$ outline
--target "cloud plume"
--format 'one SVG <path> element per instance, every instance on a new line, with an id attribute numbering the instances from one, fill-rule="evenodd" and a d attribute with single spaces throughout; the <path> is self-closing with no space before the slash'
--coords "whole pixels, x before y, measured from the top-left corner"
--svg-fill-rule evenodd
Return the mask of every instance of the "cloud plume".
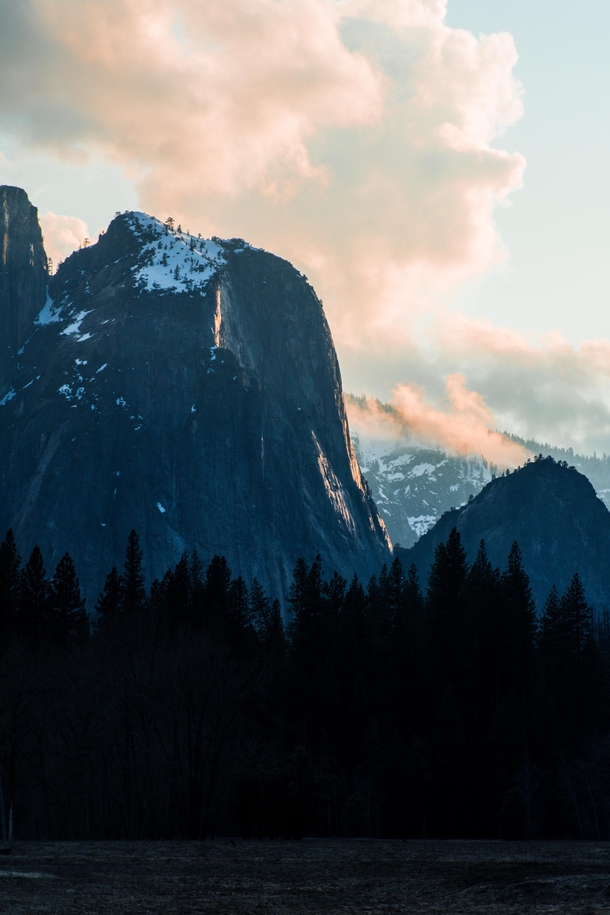
<path id="1" fill-rule="evenodd" d="M 440 448 L 450 453 L 464 456 L 476 454 L 502 469 L 515 467 L 523 463 L 530 454 L 527 450 L 496 430 L 494 416 L 480 394 L 467 389 L 464 376 L 455 373 L 446 379 L 444 404 L 435 406 L 428 402 L 422 390 L 413 385 L 400 384 L 394 389 L 392 404 L 384 405 L 372 398 L 348 398 L 347 405 L 352 430 L 364 438 L 401 441 L 416 441 L 424 445 Z"/>

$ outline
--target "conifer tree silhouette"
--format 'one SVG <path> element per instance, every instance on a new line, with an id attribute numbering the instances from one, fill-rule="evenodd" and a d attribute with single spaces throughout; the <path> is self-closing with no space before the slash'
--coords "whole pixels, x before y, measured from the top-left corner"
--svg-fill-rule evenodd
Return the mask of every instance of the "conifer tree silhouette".
<path id="1" fill-rule="evenodd" d="M 80 588 L 73 561 L 70 555 L 67 551 L 57 564 L 50 588 L 46 627 L 46 636 L 61 645 L 66 645 L 71 638 L 81 642 L 86 640 L 90 632 L 88 616 L 85 609 L 85 601 L 81 595 Z"/>
<path id="2" fill-rule="evenodd" d="M 38 643 L 43 636 L 48 612 L 48 606 L 50 594 L 50 584 L 47 577 L 42 553 L 39 547 L 35 546 L 22 574 L 20 600 L 19 627 L 23 635 L 33 643 Z"/>
<path id="3" fill-rule="evenodd" d="M 121 607 L 123 595 L 121 578 L 116 567 L 113 567 L 106 577 L 103 590 L 100 594 L 96 603 L 96 611 L 97 615 L 96 624 L 96 629 L 101 630 L 118 617 L 121 611 Z"/>
<path id="4" fill-rule="evenodd" d="M 0 546 L 0 648 L 14 632 L 17 625 L 21 560 L 16 547 L 13 531 L 9 529 L 5 539 Z"/>
<path id="5" fill-rule="evenodd" d="M 142 609 L 146 601 L 146 593 L 144 585 L 144 577 L 142 571 L 142 552 L 139 545 L 139 540 L 136 530 L 131 530 L 128 539 L 123 574 L 121 580 L 121 611 L 128 614 L 132 614 Z"/>

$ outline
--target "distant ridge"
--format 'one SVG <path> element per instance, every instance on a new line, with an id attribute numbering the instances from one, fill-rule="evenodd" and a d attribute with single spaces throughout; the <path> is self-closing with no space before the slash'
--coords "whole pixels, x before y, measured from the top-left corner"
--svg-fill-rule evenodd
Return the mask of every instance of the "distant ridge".
<path id="1" fill-rule="evenodd" d="M 359 429 L 355 421 L 352 436 L 358 461 L 394 544 L 409 548 L 449 509 L 463 505 L 499 473 L 498 468 L 477 454 L 457 455 L 434 446 L 424 444 L 409 436 L 409 427 L 405 426 L 403 435 L 396 438 L 376 437 L 374 430 Z M 508 433 L 502 433 L 510 440 L 524 447 L 532 456 L 541 454 L 572 465 L 589 479 L 601 499 L 610 509 L 610 455 L 584 455 L 576 453 L 570 448 L 558 447 L 532 439 L 526 440 Z M 347 405 L 362 405 L 365 399 L 346 394 Z M 391 415 L 391 405 L 379 404 Z"/>
<path id="2" fill-rule="evenodd" d="M 512 543 L 517 540 L 522 553 L 524 567 L 530 577 L 533 595 L 540 610 L 553 584 L 562 592 L 567 588 L 575 572 L 579 572 L 589 601 L 599 609 L 610 604 L 610 513 L 585 476 L 563 462 L 547 457 L 530 462 L 520 469 L 491 481 L 481 492 L 464 506 L 448 511 L 410 550 L 396 549 L 404 568 L 414 563 L 425 583 L 438 544 L 446 541 L 452 528 L 458 528 L 470 562 L 474 560 L 480 541 L 484 539 L 490 562 L 504 569 Z"/>

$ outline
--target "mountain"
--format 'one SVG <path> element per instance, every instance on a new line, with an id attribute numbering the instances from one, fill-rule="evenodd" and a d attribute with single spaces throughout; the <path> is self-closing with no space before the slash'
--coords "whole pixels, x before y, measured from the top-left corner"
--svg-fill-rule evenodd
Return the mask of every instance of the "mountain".
<path id="1" fill-rule="evenodd" d="M 494 479 L 463 507 L 449 511 L 410 549 L 395 550 L 405 569 L 414 563 L 425 583 L 438 544 L 446 541 L 452 528 L 457 527 L 470 562 L 474 561 L 480 542 L 484 538 L 490 562 L 504 569 L 512 543 L 517 540 L 522 553 L 524 567 L 530 577 L 532 592 L 540 611 L 553 585 L 561 592 L 567 588 L 575 572 L 579 572 L 589 601 L 599 609 L 610 603 L 610 513 L 588 480 L 573 467 L 548 457 L 528 463 L 514 472 Z"/>
<path id="2" fill-rule="evenodd" d="M 201 239 L 141 213 L 118 214 L 96 244 L 73 253 L 50 279 L 46 302 L 40 296 L 38 254 L 29 265 L 19 260 L 16 280 L 9 260 L 0 306 L 3 321 L 16 329 L 0 357 L 8 371 L 0 395 L 0 532 L 11 526 L 24 556 L 38 542 L 51 566 L 69 549 L 89 597 L 95 596 L 111 566 L 122 564 L 128 531 L 138 530 L 148 579 L 159 576 L 187 550 L 197 549 L 204 563 L 216 553 L 225 555 L 234 572 L 250 582 L 255 575 L 273 595 L 282 596 L 297 558 L 321 556 L 326 568 L 368 576 L 390 556 L 387 534 L 364 482 L 351 445 L 336 354 L 320 300 L 308 282 L 288 262 L 239 240 Z M 24 191 L 3 188 L 9 253 L 13 249 L 12 226 L 21 219 L 15 250 L 29 244 L 39 253 L 40 233 Z M 21 224 L 29 212 L 30 242 Z"/>
<path id="3" fill-rule="evenodd" d="M 434 525 L 445 511 L 463 504 L 472 496 L 477 494 L 492 478 L 492 470 L 480 456 L 462 457 L 452 456 L 438 449 L 424 447 L 418 443 L 396 442 L 368 439 L 354 433 L 352 437 L 357 459 L 394 544 L 409 548 Z"/>
<path id="4" fill-rule="evenodd" d="M 460 456 L 427 446 L 410 438 L 406 429 L 405 436 L 399 439 L 376 438 L 361 431 L 351 432 L 357 458 L 372 495 L 384 520 L 393 543 L 409 548 L 450 509 L 465 504 L 472 495 L 476 495 L 498 474 L 498 468 L 489 464 L 478 454 Z M 604 503 L 610 508 L 610 456 L 582 455 L 567 449 L 507 434 L 507 438 L 521 445 L 533 455 L 551 456 L 558 461 L 567 461 L 588 478 Z M 347 403 L 358 403 L 359 399 L 346 394 Z"/>

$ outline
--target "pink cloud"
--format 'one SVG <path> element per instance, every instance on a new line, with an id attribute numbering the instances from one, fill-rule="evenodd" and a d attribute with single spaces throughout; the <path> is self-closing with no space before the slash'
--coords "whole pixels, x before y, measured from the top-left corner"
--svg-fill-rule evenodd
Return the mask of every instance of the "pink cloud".
<path id="1" fill-rule="evenodd" d="M 424 390 L 414 385 L 398 384 L 393 391 L 393 402 L 389 405 L 382 405 L 373 398 L 348 399 L 347 403 L 350 425 L 359 435 L 370 439 L 414 441 L 460 455 L 480 454 L 486 461 L 503 469 L 523 464 L 530 454 L 527 450 L 496 430 L 494 415 L 481 395 L 467 388 L 464 375 L 454 374 L 446 378 L 445 405 L 434 406 L 426 400 Z"/>
<path id="2" fill-rule="evenodd" d="M 522 184 L 524 158 L 489 145 L 521 115 L 521 87 L 512 74 L 517 52 L 507 34 L 477 37 L 445 25 L 445 0 L 225 0 L 221 3 L 195 3 L 185 0 L 32 0 L 11 12 L 10 52 L 0 57 L 0 78 L 8 88 L 0 103 L 0 117 L 31 145 L 71 159 L 101 153 L 119 163 L 138 185 L 142 207 L 164 218 L 169 212 L 192 229 L 224 235 L 241 235 L 290 259 L 307 272 L 322 295 L 337 343 L 356 348 L 367 347 L 374 335 L 382 345 L 396 349 L 409 337 L 413 316 L 433 305 L 435 295 L 486 269 L 504 256 L 493 221 L 493 208 Z"/>

